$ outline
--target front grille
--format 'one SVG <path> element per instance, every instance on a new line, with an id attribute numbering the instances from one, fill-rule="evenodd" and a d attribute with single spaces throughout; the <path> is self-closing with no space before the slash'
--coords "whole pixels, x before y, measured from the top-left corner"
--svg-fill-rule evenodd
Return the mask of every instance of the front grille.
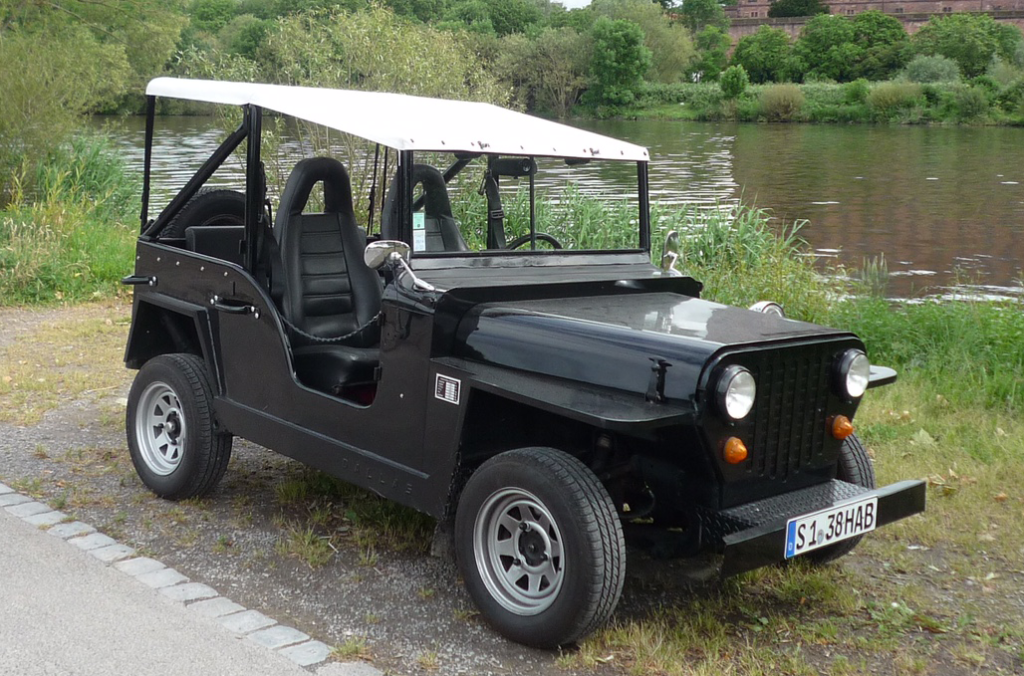
<path id="1" fill-rule="evenodd" d="M 758 476 L 774 480 L 787 480 L 795 473 L 821 459 L 823 453 L 827 428 L 827 406 L 829 394 L 829 374 L 834 348 L 824 346 L 818 349 L 783 350 L 763 352 L 756 355 L 749 366 L 757 382 L 757 391 L 754 412 L 754 430 L 751 456 L 752 470 Z"/>

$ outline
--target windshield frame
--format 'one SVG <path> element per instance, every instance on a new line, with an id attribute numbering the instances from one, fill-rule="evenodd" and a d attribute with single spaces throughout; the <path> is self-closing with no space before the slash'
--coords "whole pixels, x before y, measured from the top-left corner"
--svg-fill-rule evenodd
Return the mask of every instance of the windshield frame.
<path id="1" fill-rule="evenodd" d="M 566 257 L 613 256 L 623 254 L 644 254 L 649 257 L 651 249 L 651 234 L 648 168 L 648 160 L 636 161 L 637 230 L 636 247 L 610 250 L 584 249 L 564 249 L 560 250 L 523 248 L 519 249 L 488 248 L 480 251 L 416 251 L 414 247 L 413 214 L 417 201 L 413 194 L 412 172 L 416 154 L 453 154 L 450 150 L 441 149 L 433 151 L 398 151 L 398 164 L 396 175 L 398 189 L 399 229 L 399 238 L 410 246 L 412 261 L 438 260 L 438 266 L 445 265 L 440 261 L 466 259 L 493 259 L 527 257 L 534 259 L 550 260 L 552 265 L 564 264 Z M 543 159 L 566 160 L 570 163 L 574 159 L 588 161 L 592 158 L 570 158 L 542 155 L 527 156 L 481 153 L 478 157 L 499 157 L 503 159 Z M 530 237 L 535 242 L 536 228 L 534 205 L 536 190 L 533 172 L 529 176 L 530 206 Z M 464 162 L 460 167 L 455 164 L 445 169 L 454 169 L 454 173 L 444 172 L 446 186 L 469 162 Z M 632 160 L 597 160 L 602 161 L 628 163 Z"/>

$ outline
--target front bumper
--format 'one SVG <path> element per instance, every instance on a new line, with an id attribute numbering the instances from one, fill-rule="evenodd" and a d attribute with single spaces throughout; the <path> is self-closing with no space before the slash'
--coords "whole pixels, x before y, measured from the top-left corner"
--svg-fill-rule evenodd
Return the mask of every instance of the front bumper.
<path id="1" fill-rule="evenodd" d="M 724 555 L 721 573 L 723 578 L 782 561 L 785 557 L 786 525 L 789 519 L 834 506 L 855 498 L 878 497 L 877 528 L 925 510 L 926 483 L 918 480 L 907 480 L 872 490 L 835 480 L 828 483 L 761 500 L 710 515 L 702 515 L 704 538 L 718 543 Z"/>

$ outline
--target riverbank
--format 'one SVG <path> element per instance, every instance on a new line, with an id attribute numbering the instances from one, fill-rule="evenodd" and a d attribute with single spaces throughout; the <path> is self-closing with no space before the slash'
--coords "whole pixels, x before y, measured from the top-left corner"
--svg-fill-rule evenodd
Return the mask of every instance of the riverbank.
<path id="1" fill-rule="evenodd" d="M 873 82 L 862 80 L 842 84 L 830 83 L 748 85 L 737 98 L 728 99 L 717 82 L 665 85 L 646 85 L 634 106 L 593 111 L 597 116 L 606 115 L 630 119 L 705 121 L 956 125 L 992 126 L 1024 126 L 1024 87 L 1018 83 L 1003 87 L 986 75 L 969 83 L 957 82 L 923 84 L 897 81 Z"/>

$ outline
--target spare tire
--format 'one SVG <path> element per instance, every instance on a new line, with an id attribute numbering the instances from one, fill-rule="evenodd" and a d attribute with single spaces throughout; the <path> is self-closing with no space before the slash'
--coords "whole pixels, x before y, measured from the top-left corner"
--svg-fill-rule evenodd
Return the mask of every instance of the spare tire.
<path id="1" fill-rule="evenodd" d="M 196 226 L 221 225 L 244 225 L 246 197 L 243 193 L 231 190 L 206 188 L 201 190 L 189 200 L 160 233 L 163 238 L 184 238 L 186 228 Z"/>

